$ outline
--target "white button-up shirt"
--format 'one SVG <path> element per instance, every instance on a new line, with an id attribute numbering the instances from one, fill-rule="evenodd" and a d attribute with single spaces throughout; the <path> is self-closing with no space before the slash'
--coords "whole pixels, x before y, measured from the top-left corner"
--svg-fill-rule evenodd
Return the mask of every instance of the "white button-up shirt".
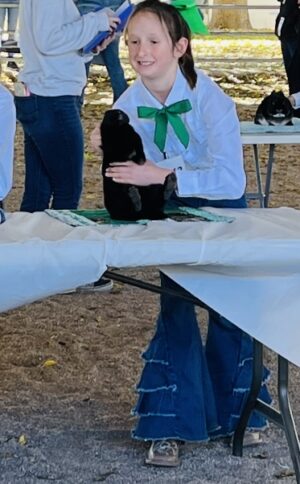
<path id="1" fill-rule="evenodd" d="M 137 79 L 123 94 L 115 103 L 114 107 L 123 110 L 129 117 L 132 125 L 142 138 L 146 158 L 153 161 L 158 165 L 166 158 L 172 158 L 180 155 L 184 161 L 182 169 L 176 168 L 178 195 L 182 197 L 194 196 L 209 199 L 236 199 L 241 197 L 245 190 L 246 179 L 243 164 L 243 156 L 239 122 L 234 103 L 231 98 L 220 89 L 217 84 L 201 71 L 197 70 L 198 81 L 195 88 L 191 89 L 179 68 L 176 79 L 171 91 L 165 103 L 166 106 L 185 99 L 190 101 L 193 110 L 180 115 L 189 133 L 189 143 L 186 149 L 182 144 L 173 130 L 172 126 L 168 124 L 166 141 L 164 153 L 161 152 L 154 142 L 155 119 L 138 119 L 137 106 L 146 106 L 161 109 L 162 105 L 149 91 L 144 85 L 141 79 Z"/>

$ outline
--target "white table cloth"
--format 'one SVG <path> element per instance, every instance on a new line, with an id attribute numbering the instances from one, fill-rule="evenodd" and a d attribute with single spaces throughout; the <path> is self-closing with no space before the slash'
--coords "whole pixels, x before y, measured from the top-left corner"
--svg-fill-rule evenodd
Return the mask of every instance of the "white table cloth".
<path id="1" fill-rule="evenodd" d="M 147 226 L 133 224 L 117 226 L 102 225 L 95 227 L 71 227 L 42 213 L 29 214 L 23 213 L 9 214 L 6 222 L 0 226 L 0 311 L 4 311 L 95 280 L 100 277 L 107 267 L 162 266 L 162 270 L 190 292 L 267 346 L 296 364 L 300 364 L 300 211 L 288 208 L 268 209 L 216 210 L 209 208 L 212 212 L 236 218 L 232 223 L 216 222 L 177 222 L 170 220 L 150 222 Z"/>

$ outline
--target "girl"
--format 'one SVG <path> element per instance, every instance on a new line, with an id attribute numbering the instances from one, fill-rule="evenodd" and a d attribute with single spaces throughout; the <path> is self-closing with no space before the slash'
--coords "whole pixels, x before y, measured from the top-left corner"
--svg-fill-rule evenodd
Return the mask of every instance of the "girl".
<path id="1" fill-rule="evenodd" d="M 79 12 L 72 0 L 21 0 L 19 25 L 20 31 L 20 47 L 24 61 L 24 67 L 19 76 L 19 83 L 15 99 L 18 119 L 23 126 L 25 143 L 25 190 L 21 206 L 22 211 L 41 211 L 49 207 L 51 200 L 53 209 L 75 209 L 78 205 L 82 187 L 83 155 L 83 135 L 80 117 L 80 97 L 86 82 L 84 59 L 79 52 L 99 31 L 114 30 L 119 20 L 109 9 L 87 14 L 81 17 Z M 103 48 L 107 44 L 103 41 Z"/>
<path id="2" fill-rule="evenodd" d="M 139 77 L 114 105 L 128 114 L 131 123 L 142 138 L 147 159 L 146 165 L 136 165 L 131 162 L 112 164 L 105 174 L 119 183 L 146 185 L 164 182 L 165 177 L 174 169 L 177 179 L 177 189 L 171 200 L 172 205 L 228 207 L 245 208 L 245 177 L 238 120 L 233 101 L 211 80 L 202 71 L 194 69 L 189 28 L 175 8 L 157 0 L 147 0 L 138 4 L 129 21 L 126 34 L 130 62 Z M 233 434 L 250 385 L 252 365 L 252 339 L 220 315 L 211 314 L 205 351 L 203 348 L 193 305 L 177 297 L 162 295 L 156 333 L 144 355 L 145 365 L 138 387 L 139 398 L 133 413 L 140 418 L 133 435 L 136 439 L 152 441 L 145 463 L 157 465 L 172 466 L 179 464 L 179 441 L 202 441 Z M 251 429 L 264 427 L 267 422 L 255 413 L 249 424 Z M 161 274 L 162 286 L 176 289 L 177 284 Z M 270 401 L 264 384 L 260 396 Z"/>
<path id="3" fill-rule="evenodd" d="M 12 187 L 13 175 L 13 164 L 14 144 L 14 140 L 16 125 L 16 119 L 15 108 L 12 95 L 5 87 L 0 84 L 0 131 L 1 135 L 0 142 L 0 224 L 4 219 L 4 214 L 2 210 L 3 206 L 3 201 L 6 196 Z M 1 68 L 0 73 L 1 75 Z"/>

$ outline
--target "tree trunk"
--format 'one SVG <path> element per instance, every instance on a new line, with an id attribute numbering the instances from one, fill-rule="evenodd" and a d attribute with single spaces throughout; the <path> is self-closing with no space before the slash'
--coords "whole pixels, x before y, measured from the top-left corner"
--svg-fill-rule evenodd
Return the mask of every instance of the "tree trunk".
<path id="1" fill-rule="evenodd" d="M 212 15 L 211 20 L 209 23 L 209 29 L 219 29 L 242 30 L 251 30 L 251 27 L 248 10 L 246 9 L 212 9 Z M 213 0 L 213 4 L 230 4 L 247 5 L 247 0 Z"/>

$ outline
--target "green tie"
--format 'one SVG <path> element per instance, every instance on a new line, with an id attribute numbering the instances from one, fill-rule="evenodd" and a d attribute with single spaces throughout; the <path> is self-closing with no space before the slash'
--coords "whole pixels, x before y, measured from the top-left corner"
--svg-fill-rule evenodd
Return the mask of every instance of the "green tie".
<path id="1" fill-rule="evenodd" d="M 179 115 L 180 114 L 190 111 L 192 108 L 190 101 L 186 99 L 159 109 L 151 107 L 141 106 L 137 108 L 139 118 L 155 118 L 155 128 L 154 141 L 162 153 L 164 151 L 167 133 L 167 126 L 169 121 L 175 133 L 182 144 L 187 148 L 189 141 L 189 134 L 184 124 Z"/>

